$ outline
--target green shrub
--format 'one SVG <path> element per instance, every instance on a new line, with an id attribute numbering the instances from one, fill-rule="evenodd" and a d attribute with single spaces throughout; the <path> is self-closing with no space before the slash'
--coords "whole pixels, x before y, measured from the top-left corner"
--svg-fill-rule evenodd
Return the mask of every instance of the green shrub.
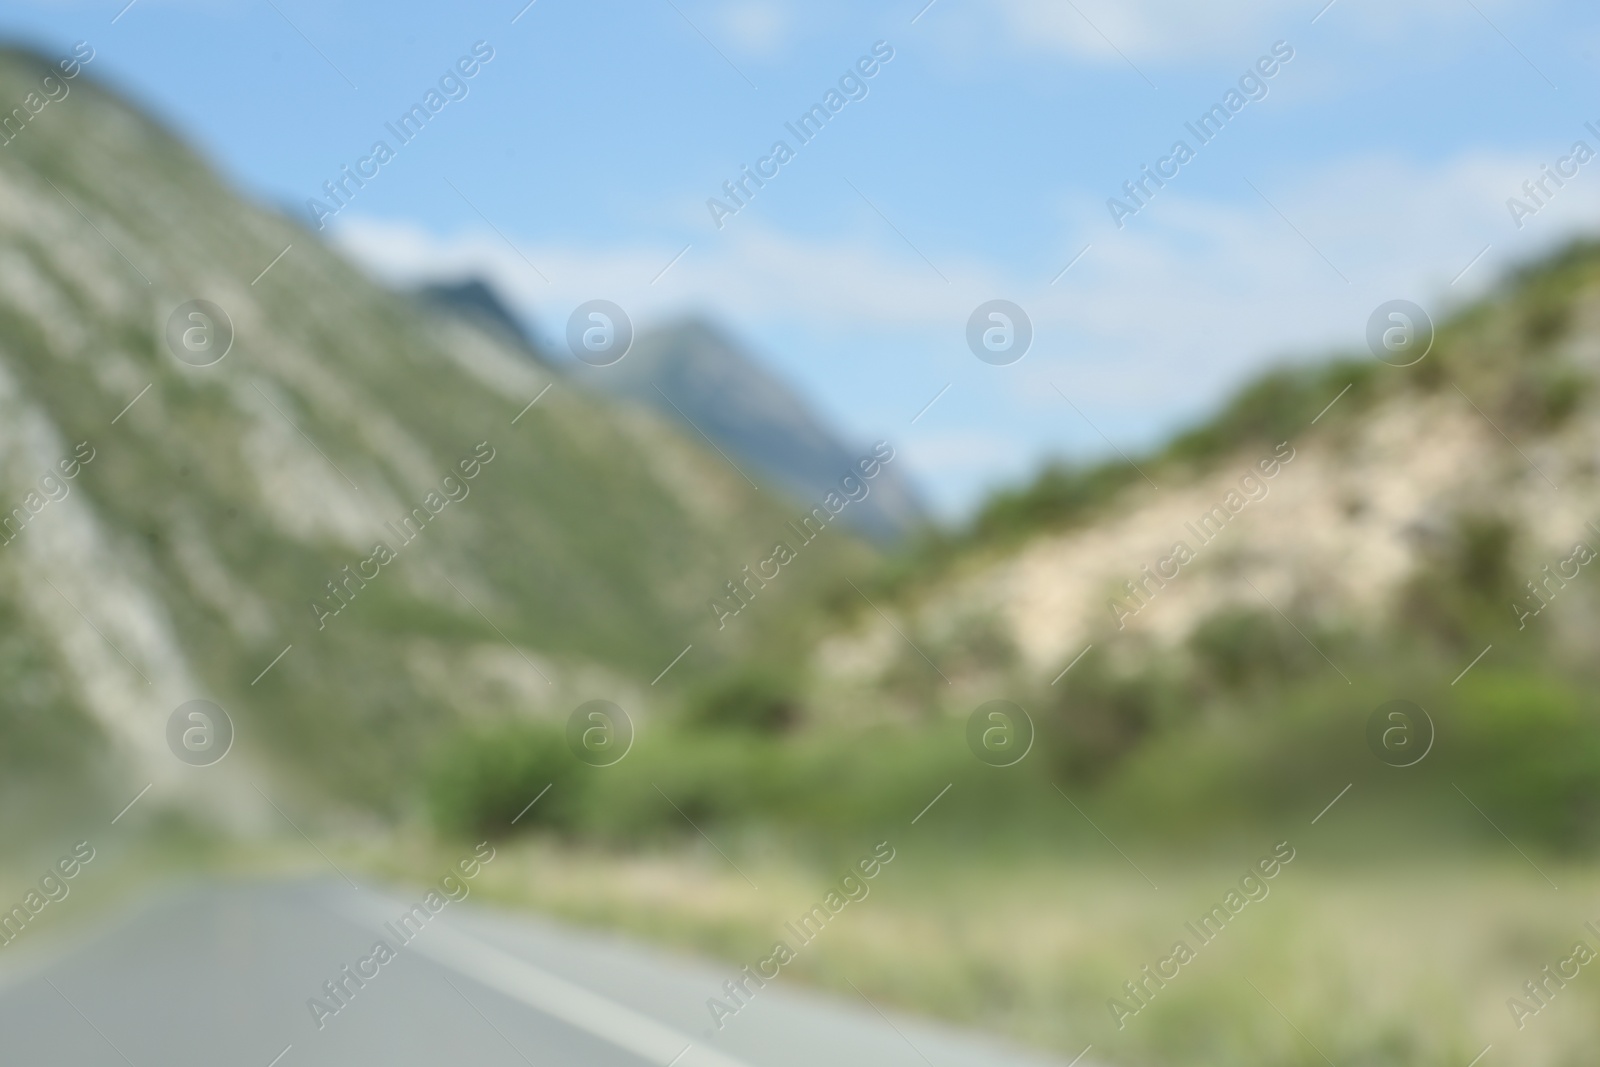
<path id="1" fill-rule="evenodd" d="M 1424 558 L 1402 590 L 1399 610 L 1401 623 L 1462 649 L 1476 644 L 1478 635 L 1504 628 L 1513 618 L 1509 606 L 1517 597 L 1515 568 L 1516 526 L 1493 514 L 1465 514 L 1454 517 L 1450 530 L 1424 551 Z"/>
<path id="2" fill-rule="evenodd" d="M 1201 622 L 1191 634 L 1188 643 L 1203 678 L 1225 690 L 1240 690 L 1256 684 L 1290 678 L 1322 662 L 1301 636 L 1277 617 L 1266 612 L 1242 607 L 1230 607 L 1218 611 Z"/>
<path id="3" fill-rule="evenodd" d="M 713 681 L 688 698 L 683 718 L 690 727 L 715 730 L 738 730 L 764 734 L 782 733 L 797 725 L 801 716 L 801 703 L 797 694 L 798 686 L 790 673 L 777 668 L 753 666 L 742 668 Z"/>
<path id="4" fill-rule="evenodd" d="M 1104 779 L 1160 725 L 1166 725 L 1178 717 L 1182 699 L 1166 678 L 1159 675 L 1153 666 L 1128 675 L 1106 667 L 1103 658 L 1084 660 L 1047 699 L 1042 708 L 1041 736 L 1049 752 L 1051 766 L 1074 780 L 1094 783 Z"/>
<path id="5" fill-rule="evenodd" d="M 1080 466 L 1058 461 L 1049 464 L 1026 486 L 998 491 L 989 499 L 972 523 L 965 540 L 972 543 L 1005 545 L 1017 542 L 1038 531 L 1068 527 L 1089 519 L 1099 509 L 1140 476 L 1127 462 L 1119 461 Z"/>
<path id="6" fill-rule="evenodd" d="M 1504 831 L 1566 850 L 1591 848 L 1600 841 L 1600 712 L 1590 689 L 1531 672 L 1483 673 L 1441 718 L 1437 774 L 1447 773 Z"/>
<path id="7" fill-rule="evenodd" d="M 545 826 L 569 831 L 576 828 L 583 814 L 585 779 L 580 772 L 588 769 L 568 749 L 563 731 L 556 724 L 516 722 L 465 731 L 443 746 L 429 778 L 427 800 L 434 822 L 441 831 L 451 834 L 500 836 L 517 829 Z M 519 819 L 519 813 L 548 786 L 548 792 Z"/>

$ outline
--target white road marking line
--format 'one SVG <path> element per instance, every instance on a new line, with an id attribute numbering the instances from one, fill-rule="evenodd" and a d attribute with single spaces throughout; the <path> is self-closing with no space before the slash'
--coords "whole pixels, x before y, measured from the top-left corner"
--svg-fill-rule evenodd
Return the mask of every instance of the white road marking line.
<path id="1" fill-rule="evenodd" d="M 441 924 L 429 926 L 428 936 L 409 943 L 408 948 L 453 972 L 653 1063 L 667 1063 L 693 1042 L 686 1034 L 514 956 L 471 935 Z M 368 893 L 359 901 L 350 901 L 342 910 L 355 921 L 380 924 L 392 919 L 391 910 L 405 908 L 399 902 L 367 903 L 376 895 Z M 745 1062 L 704 1046 L 696 1046 L 682 1061 L 688 1067 L 750 1067 Z"/>

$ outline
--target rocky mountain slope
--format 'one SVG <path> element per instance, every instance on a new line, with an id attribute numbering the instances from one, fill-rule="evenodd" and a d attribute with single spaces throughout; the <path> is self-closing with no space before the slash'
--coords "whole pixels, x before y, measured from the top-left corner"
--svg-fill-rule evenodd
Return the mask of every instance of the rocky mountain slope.
<path id="1" fill-rule="evenodd" d="M 808 506 L 834 488 L 841 471 L 851 468 L 870 449 L 846 445 L 791 388 L 765 369 L 724 332 L 702 319 L 688 319 L 642 333 L 623 362 L 607 367 L 572 366 L 575 379 L 603 393 L 650 408 L 708 438 L 748 470 L 754 480 Z M 844 516 L 850 526 L 883 543 L 912 533 L 927 519 L 907 480 L 896 470 L 885 469 L 874 485 L 872 494 Z"/>
<path id="2" fill-rule="evenodd" d="M 525 326 L 509 308 L 490 284 L 480 278 L 467 278 L 462 280 L 432 282 L 419 287 L 415 293 L 425 304 L 433 309 L 464 320 L 506 340 L 541 362 L 548 362 Z"/>
<path id="3" fill-rule="evenodd" d="M 433 315 L 373 284 L 298 226 L 238 198 L 187 146 L 83 75 L 0 152 L 0 517 L 7 522 L 0 551 L 0 756 L 5 784 L 90 781 L 120 799 L 154 782 L 153 804 L 188 789 L 260 812 L 258 789 L 390 808 L 402 803 L 443 727 L 471 716 L 564 714 L 583 699 L 608 696 L 646 715 L 651 697 L 731 656 L 762 631 L 761 617 L 719 633 L 705 605 L 743 565 L 766 554 L 788 510 L 750 487 L 721 457 L 649 412 L 614 407 L 555 378 L 502 336 Z M 214 767 L 185 766 L 168 748 L 168 716 L 192 698 L 223 705 L 238 729 L 233 753 Z M 0 100 L 24 100 L 47 70 L 41 59 L 16 51 L 0 54 Z M 800 566 L 826 567 L 859 550 L 842 531 L 809 552 Z M 657 690 L 650 681 L 692 642 L 695 650 Z M 796 579 L 766 595 L 779 603 L 804 585 Z"/>
<path id="4" fill-rule="evenodd" d="M 1403 616 L 1407 591 L 1421 574 L 1460 553 L 1473 530 L 1502 530 L 1513 593 L 1504 595 L 1504 621 L 1516 623 L 1544 603 L 1526 583 L 1560 591 L 1587 567 L 1571 559 L 1578 542 L 1600 551 L 1599 435 L 1594 386 L 1600 371 L 1600 248 L 1581 244 L 1506 281 L 1499 292 L 1442 323 L 1430 354 L 1412 367 L 1390 367 L 1367 356 L 1272 374 L 1251 386 L 1222 414 L 1130 467 L 1118 461 L 1090 471 L 1048 471 L 1035 485 L 999 498 L 975 527 L 1003 519 L 1015 526 L 1005 538 L 973 537 L 897 596 L 900 625 L 930 649 L 953 647 L 978 630 L 1012 651 L 1031 675 L 1048 682 L 1088 646 L 1173 648 L 1207 619 L 1236 607 L 1315 627 L 1359 627 L 1366 621 Z M 906 653 L 905 640 L 873 613 L 862 612 L 858 627 L 824 644 L 819 658 L 831 675 L 858 682 L 881 677 Z M 1560 564 L 1566 577 L 1546 587 L 1547 570 Z"/>
<path id="5" fill-rule="evenodd" d="M 512 342 L 532 359 L 568 374 L 572 380 L 595 392 L 652 410 L 697 437 L 702 434 L 759 484 L 807 507 L 833 490 L 841 472 L 850 469 L 868 449 L 846 445 L 792 387 L 771 373 L 724 331 L 702 319 L 690 318 L 642 332 L 621 362 L 597 367 L 544 351 L 490 285 L 478 278 L 424 285 L 416 293 L 429 308 L 479 326 Z M 842 516 L 850 528 L 886 545 L 921 530 L 928 519 L 910 483 L 900 472 L 887 470 L 875 482 L 873 495 Z"/>

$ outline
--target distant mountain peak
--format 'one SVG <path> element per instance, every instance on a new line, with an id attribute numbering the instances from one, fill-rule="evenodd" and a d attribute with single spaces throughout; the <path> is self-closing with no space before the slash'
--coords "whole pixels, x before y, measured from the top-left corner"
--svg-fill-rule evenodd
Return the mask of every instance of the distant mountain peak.
<path id="1" fill-rule="evenodd" d="M 50 811 L 70 801 L 114 812 L 150 785 L 131 818 L 180 801 L 193 812 L 246 824 L 266 805 L 245 780 L 281 778 L 271 791 L 396 813 L 462 724 L 568 708 L 596 693 L 637 693 L 692 638 L 696 651 L 665 684 L 681 686 L 735 658 L 808 603 L 812 589 L 795 580 L 770 591 L 769 606 L 714 644 L 716 617 L 705 607 L 730 578 L 730 561 L 774 535 L 793 514 L 783 500 L 751 490 L 696 434 L 552 381 L 521 325 L 488 283 L 469 278 L 407 294 L 388 292 L 292 220 L 242 200 L 180 142 L 88 75 L 0 155 L 0 311 L 0 514 L 10 518 L 0 550 L 0 785 L 48 790 Z M 203 696 L 248 738 L 218 775 L 191 774 L 185 704 Z M 238 331 L 232 354 L 201 367 L 173 333 L 199 299 L 217 305 Z M 22 101 L 38 86 L 38 61 L 0 53 L 0 100 Z M 807 553 L 820 575 L 869 554 L 841 536 Z"/>
<path id="2" fill-rule="evenodd" d="M 423 284 L 416 289 L 416 294 L 428 303 L 502 335 L 532 353 L 538 353 L 538 348 L 522 320 L 514 313 L 490 282 L 480 277 L 472 276 L 454 281 L 439 281 Z"/>
<path id="3" fill-rule="evenodd" d="M 573 376 L 601 392 L 647 406 L 705 435 L 755 479 L 803 503 L 811 504 L 831 490 L 871 448 L 845 442 L 800 394 L 724 329 L 702 314 L 691 314 L 641 333 L 623 362 L 604 368 L 575 365 Z M 861 507 L 852 509 L 850 525 L 880 543 L 898 539 L 925 521 L 925 512 L 901 471 L 886 469 Z"/>
<path id="4" fill-rule="evenodd" d="M 512 343 L 543 363 L 556 362 L 575 379 L 603 395 L 644 406 L 708 439 L 756 482 L 809 507 L 823 497 L 871 451 L 867 444 L 847 444 L 813 408 L 798 389 L 785 381 L 708 314 L 693 311 L 639 334 L 625 359 L 599 368 L 573 360 L 555 360 L 538 346 L 522 320 L 486 279 L 473 276 L 423 284 L 413 291 L 425 304 Z M 926 521 L 926 513 L 900 470 L 884 471 L 861 506 L 853 507 L 847 525 L 879 543 L 897 540 Z"/>

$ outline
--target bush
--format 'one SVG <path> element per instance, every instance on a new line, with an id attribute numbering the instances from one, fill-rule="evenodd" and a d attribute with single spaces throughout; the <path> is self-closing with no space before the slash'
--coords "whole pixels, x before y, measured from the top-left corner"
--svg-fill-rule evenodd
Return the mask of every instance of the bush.
<path id="1" fill-rule="evenodd" d="M 724 676 L 692 695 L 686 703 L 683 721 L 692 728 L 716 730 L 734 730 L 765 734 L 783 733 L 797 725 L 801 716 L 801 703 L 796 693 L 798 687 L 788 673 L 776 668 L 749 667 Z"/>
<path id="2" fill-rule="evenodd" d="M 1051 763 L 1073 779 L 1096 783 L 1105 777 L 1153 731 L 1176 718 L 1180 698 L 1168 681 L 1150 668 L 1131 675 L 1116 674 L 1099 661 L 1086 661 L 1062 682 L 1062 689 L 1045 707 L 1041 733 L 1051 753 Z"/>
<path id="3" fill-rule="evenodd" d="M 1516 527 L 1500 517 L 1486 514 L 1457 514 L 1449 531 L 1433 546 L 1401 592 L 1400 621 L 1462 649 L 1474 643 L 1477 635 L 1503 628 L 1513 618 L 1508 606 L 1519 596 L 1515 586 Z"/>
<path id="4" fill-rule="evenodd" d="M 1058 461 L 1048 464 L 1027 486 L 1005 489 L 993 494 L 973 521 L 965 537 L 967 543 L 1006 545 L 1016 543 L 1041 530 L 1066 528 L 1087 520 L 1126 487 L 1139 479 L 1137 472 L 1125 462 L 1119 461 L 1080 466 Z"/>
<path id="5" fill-rule="evenodd" d="M 1264 612 L 1241 607 L 1221 609 L 1200 623 L 1189 637 L 1189 647 L 1204 678 L 1225 690 L 1240 690 L 1256 684 L 1288 678 L 1304 672 L 1316 654 L 1303 639 L 1279 619 Z"/>
<path id="6" fill-rule="evenodd" d="M 515 830 L 541 825 L 569 831 L 575 829 L 583 813 L 585 779 L 579 772 L 586 769 L 568 750 L 563 731 L 554 724 L 519 722 L 466 731 L 444 746 L 429 778 L 427 801 L 436 827 L 449 834 L 502 836 Z M 548 786 L 550 790 L 519 819 L 524 808 Z"/>
<path id="7" fill-rule="evenodd" d="M 1350 418 L 1352 410 L 1373 400 L 1379 382 L 1371 359 L 1344 359 L 1317 366 L 1285 366 L 1270 370 L 1238 392 L 1219 413 L 1177 436 L 1161 454 L 1161 459 L 1202 463 L 1228 457 L 1242 448 L 1270 445 L 1302 435 L 1308 421 L 1348 385 L 1353 389 L 1342 405 L 1344 418 Z"/>
<path id="8" fill-rule="evenodd" d="M 1438 772 L 1450 772 L 1478 805 L 1512 836 L 1524 835 L 1565 850 L 1593 847 L 1600 839 L 1595 817 L 1600 816 L 1600 782 L 1595 773 L 1600 764 L 1600 717 L 1592 697 L 1567 683 L 1530 673 L 1484 674 L 1457 702 L 1441 732 Z"/>

